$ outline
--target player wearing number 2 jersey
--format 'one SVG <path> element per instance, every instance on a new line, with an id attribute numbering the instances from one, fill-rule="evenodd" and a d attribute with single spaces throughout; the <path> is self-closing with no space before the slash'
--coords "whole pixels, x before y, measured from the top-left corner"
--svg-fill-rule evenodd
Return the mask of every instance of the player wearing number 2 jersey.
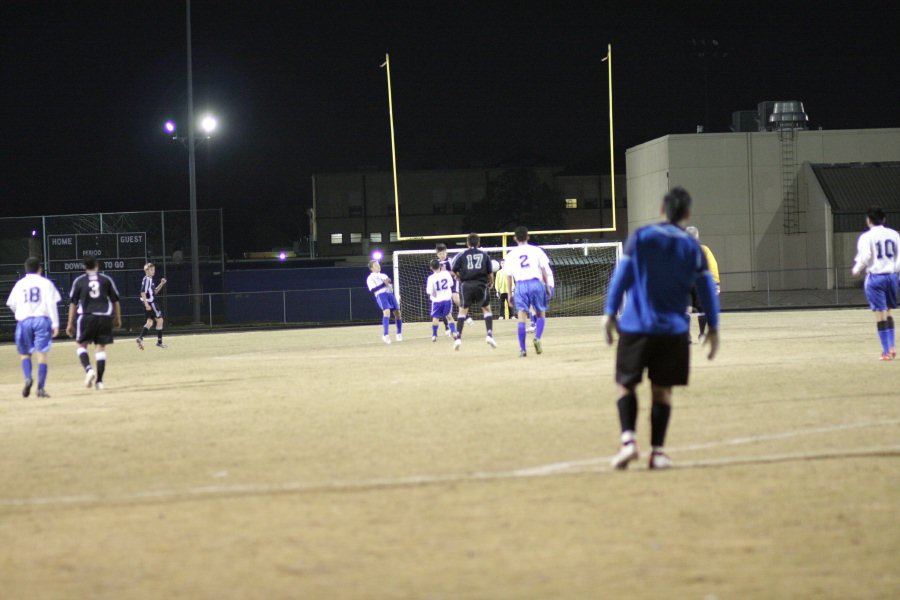
<path id="1" fill-rule="evenodd" d="M 26 275 L 16 283 L 5 304 L 14 311 L 17 324 L 15 334 L 16 347 L 20 355 L 25 384 L 22 393 L 23 397 L 29 397 L 33 383 L 32 374 L 32 353 L 37 354 L 38 364 L 38 397 L 50 397 L 44 389 L 48 371 L 47 356 L 52 346 L 52 338 L 58 334 L 59 320 L 57 305 L 61 298 L 53 283 L 41 275 L 41 261 L 35 257 L 29 257 L 24 264 Z"/>
<path id="2" fill-rule="evenodd" d="M 867 214 L 867 225 L 869 229 L 858 238 L 857 253 L 852 271 L 854 277 L 866 273 L 864 288 L 871 310 L 875 313 L 878 335 L 882 349 L 881 360 L 893 360 L 896 356 L 894 323 L 890 310 L 898 307 L 898 271 L 900 271 L 900 235 L 897 231 L 884 226 L 885 212 L 879 207 L 871 207 Z"/>
<path id="3" fill-rule="evenodd" d="M 535 327 L 534 346 L 537 353 L 542 354 L 542 337 L 548 303 L 553 294 L 554 278 L 549 259 L 542 249 L 528 243 L 529 235 L 526 227 L 520 226 L 515 229 L 515 238 L 518 245 L 507 254 L 504 268 L 510 273 L 509 284 L 513 291 L 515 308 L 518 313 L 518 335 L 521 357 L 525 357 L 526 327 L 529 307 L 533 307 L 537 316 Z"/>
<path id="4" fill-rule="evenodd" d="M 101 391 L 104 387 L 103 378 L 106 361 L 105 346 L 113 343 L 112 326 L 118 328 L 122 326 L 118 291 L 114 282 L 109 276 L 98 272 L 97 260 L 93 257 L 86 257 L 84 261 L 85 273 L 74 280 L 69 294 L 70 302 L 66 332 L 70 337 L 74 337 L 78 345 L 76 353 L 85 371 L 85 385 L 89 388 L 96 382 L 96 389 Z M 90 342 L 95 344 L 96 371 L 92 368 L 86 347 Z M 77 324 L 75 319 L 77 313 Z"/>

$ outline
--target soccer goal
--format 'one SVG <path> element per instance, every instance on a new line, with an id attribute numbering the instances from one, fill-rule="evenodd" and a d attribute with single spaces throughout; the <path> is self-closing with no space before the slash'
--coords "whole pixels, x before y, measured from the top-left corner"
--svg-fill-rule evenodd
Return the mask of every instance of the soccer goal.
<path id="1" fill-rule="evenodd" d="M 583 316 L 602 315 L 609 283 L 614 268 L 622 253 L 622 242 L 598 242 L 594 243 L 566 244 L 540 246 L 549 256 L 555 279 L 555 294 L 548 307 L 548 316 Z M 431 273 L 429 262 L 436 257 L 434 249 L 422 250 L 400 250 L 393 253 L 394 288 L 400 304 L 404 321 L 415 322 L 430 320 L 430 300 L 425 291 L 425 281 Z M 495 260 L 503 258 L 503 249 L 499 247 L 481 247 Z M 492 308 L 495 315 L 502 315 L 497 294 L 492 289 Z M 465 249 L 449 249 L 448 256 L 454 256 Z"/>

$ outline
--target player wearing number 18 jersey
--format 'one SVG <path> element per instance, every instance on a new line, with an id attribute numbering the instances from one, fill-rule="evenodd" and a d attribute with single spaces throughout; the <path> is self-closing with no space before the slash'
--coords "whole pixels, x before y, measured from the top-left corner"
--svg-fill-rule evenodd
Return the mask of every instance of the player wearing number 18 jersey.
<path id="1" fill-rule="evenodd" d="M 490 305 L 490 288 L 493 282 L 492 261 L 487 253 L 478 248 L 480 241 L 480 236 L 475 233 L 470 233 L 467 238 L 467 249 L 455 257 L 452 264 L 452 269 L 461 283 L 461 304 L 457 324 L 457 331 L 454 343 L 454 349 L 458 350 L 461 345 L 461 339 L 463 328 L 468 314 L 469 306 L 480 306 L 484 316 L 487 334 L 486 343 L 493 348 L 497 348 L 492 333 L 492 313 Z"/>
<path id="2" fill-rule="evenodd" d="M 37 354 L 38 364 L 38 397 L 50 397 L 44 389 L 48 371 L 47 356 L 52 346 L 52 338 L 58 334 L 59 320 L 57 305 L 61 298 L 54 284 L 40 274 L 41 262 L 37 257 L 29 257 L 24 264 L 26 275 L 15 284 L 5 304 L 14 311 L 17 324 L 15 334 L 16 346 L 21 358 L 21 364 L 25 380 L 25 385 L 22 392 L 23 397 L 29 397 L 33 383 L 32 372 L 32 354 Z"/>
<path id="3" fill-rule="evenodd" d="M 884 226 L 885 212 L 879 207 L 871 207 L 867 214 L 867 225 L 869 229 L 858 238 L 857 253 L 852 271 L 854 277 L 866 272 L 864 288 L 871 310 L 875 313 L 878 335 L 882 348 L 881 360 L 893 360 L 896 356 L 894 320 L 889 311 L 898 307 L 898 271 L 900 271 L 900 235 L 897 231 Z"/>
<path id="4" fill-rule="evenodd" d="M 87 256 L 84 260 L 85 273 L 74 280 L 69 294 L 70 302 L 66 332 L 70 337 L 74 337 L 78 345 L 76 353 L 85 371 L 85 385 L 89 388 L 96 382 L 96 389 L 100 390 L 104 388 L 103 378 L 106 361 L 105 346 L 113 342 L 112 327 L 120 328 L 122 324 L 118 290 L 111 277 L 99 272 L 96 258 Z M 91 366 L 86 346 L 90 343 L 95 343 L 96 372 Z M 77 313 L 77 324 L 75 319 Z"/>

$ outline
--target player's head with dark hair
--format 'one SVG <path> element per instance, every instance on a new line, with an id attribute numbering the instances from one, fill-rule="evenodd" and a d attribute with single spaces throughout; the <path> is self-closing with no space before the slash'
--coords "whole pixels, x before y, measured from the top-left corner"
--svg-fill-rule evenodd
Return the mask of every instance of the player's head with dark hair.
<path id="1" fill-rule="evenodd" d="M 429 264 L 429 268 L 430 267 L 432 271 L 436 271 L 440 270 L 440 261 L 437 259 L 432 259 Z"/>
<path id="2" fill-rule="evenodd" d="M 514 232 L 515 239 L 520 242 L 524 242 L 528 240 L 529 234 L 527 227 L 523 226 L 518 226 Z"/>
<path id="3" fill-rule="evenodd" d="M 445 252 L 447 251 L 447 246 L 443 243 L 437 243 L 435 247 L 435 251 L 436 253 Z"/>
<path id="4" fill-rule="evenodd" d="M 24 266 L 26 273 L 38 273 L 41 267 L 41 260 L 38 258 L 33 256 L 26 259 Z"/>
<path id="5" fill-rule="evenodd" d="M 479 246 L 480 240 L 480 236 L 476 233 L 470 233 L 467 237 L 467 245 L 471 248 L 475 248 Z"/>
<path id="6" fill-rule="evenodd" d="M 97 259 L 92 256 L 86 256 L 83 260 L 85 270 L 97 270 Z"/>
<path id="7" fill-rule="evenodd" d="M 873 206 L 868 209 L 867 213 L 867 217 L 873 226 L 882 225 L 884 224 L 886 216 L 883 209 L 879 206 Z"/>
<path id="8" fill-rule="evenodd" d="M 667 220 L 673 223 L 677 223 L 687 218 L 690 214 L 692 200 L 690 195 L 683 187 L 677 186 L 669 191 L 663 198 L 663 207 Z"/>

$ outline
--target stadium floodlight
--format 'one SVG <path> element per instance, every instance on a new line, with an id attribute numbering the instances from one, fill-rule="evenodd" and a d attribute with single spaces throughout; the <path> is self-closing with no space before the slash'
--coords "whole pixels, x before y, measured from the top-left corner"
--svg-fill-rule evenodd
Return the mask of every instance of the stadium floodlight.
<path id="1" fill-rule="evenodd" d="M 207 115 L 202 118 L 200 122 L 200 126 L 203 131 L 207 136 L 207 137 L 211 135 L 213 131 L 217 128 L 217 119 L 211 115 Z"/>
<path id="2" fill-rule="evenodd" d="M 37 237 L 37 230 L 35 229 L 33 229 L 31 233 L 32 238 Z"/>
<path id="3" fill-rule="evenodd" d="M 176 129 L 176 124 L 172 121 L 166 121 L 164 125 L 164 127 L 165 131 L 169 134 L 173 134 L 174 136 Z"/>
<path id="4" fill-rule="evenodd" d="M 282 251 L 278 253 L 278 260 L 284 262 L 282 261 L 286 261 L 287 256 L 286 252 Z"/>
<path id="5" fill-rule="evenodd" d="M 384 256 L 383 252 L 379 249 L 375 249 L 371 254 L 371 259 L 376 261 L 380 261 L 382 260 Z"/>

